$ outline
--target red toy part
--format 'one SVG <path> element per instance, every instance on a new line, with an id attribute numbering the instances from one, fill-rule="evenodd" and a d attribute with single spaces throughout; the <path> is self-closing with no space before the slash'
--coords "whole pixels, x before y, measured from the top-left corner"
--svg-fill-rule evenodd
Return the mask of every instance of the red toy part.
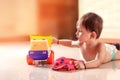
<path id="1" fill-rule="evenodd" d="M 53 70 L 61 71 L 65 71 L 76 70 L 77 69 L 74 63 L 74 61 L 78 61 L 83 62 L 82 60 L 78 60 L 70 58 L 63 57 L 59 57 L 61 58 L 56 59 L 52 67 Z"/>
<path id="2" fill-rule="evenodd" d="M 30 65 L 34 65 L 34 60 L 27 55 L 26 58 L 27 56 L 26 60 L 27 58 L 27 64 Z"/>
<path id="3" fill-rule="evenodd" d="M 48 58 L 47 59 L 47 63 L 49 64 L 53 64 L 54 62 L 54 53 L 51 49 L 51 52 Z"/>

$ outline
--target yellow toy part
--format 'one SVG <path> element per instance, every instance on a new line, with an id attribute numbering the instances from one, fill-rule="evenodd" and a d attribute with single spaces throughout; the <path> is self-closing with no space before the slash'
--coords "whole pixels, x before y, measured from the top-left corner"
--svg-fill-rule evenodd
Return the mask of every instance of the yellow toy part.
<path id="1" fill-rule="evenodd" d="M 51 47 L 52 36 L 44 36 L 34 35 L 30 35 L 30 40 L 47 40 L 48 42 L 49 47 Z"/>
<path id="2" fill-rule="evenodd" d="M 49 48 L 50 46 L 51 48 L 51 44 L 52 36 L 41 36 L 35 35 L 31 35 L 30 38 L 30 50 L 48 50 Z"/>

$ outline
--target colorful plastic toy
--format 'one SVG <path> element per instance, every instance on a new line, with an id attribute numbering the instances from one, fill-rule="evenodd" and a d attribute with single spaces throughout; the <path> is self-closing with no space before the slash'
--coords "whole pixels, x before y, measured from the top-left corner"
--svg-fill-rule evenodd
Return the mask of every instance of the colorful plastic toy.
<path id="1" fill-rule="evenodd" d="M 28 65 L 34 65 L 39 66 L 37 65 L 51 64 L 54 62 L 54 53 L 51 49 L 50 46 L 51 48 L 51 44 L 52 36 L 32 36 L 31 34 L 30 39 L 30 49 L 27 56 L 27 61 Z"/>
<path id="2" fill-rule="evenodd" d="M 63 57 L 59 57 L 61 58 L 56 59 L 52 67 L 53 70 L 60 71 L 67 71 L 76 70 L 77 68 L 75 66 L 74 61 L 79 61 L 85 63 L 81 60 L 78 60 L 70 58 Z"/>

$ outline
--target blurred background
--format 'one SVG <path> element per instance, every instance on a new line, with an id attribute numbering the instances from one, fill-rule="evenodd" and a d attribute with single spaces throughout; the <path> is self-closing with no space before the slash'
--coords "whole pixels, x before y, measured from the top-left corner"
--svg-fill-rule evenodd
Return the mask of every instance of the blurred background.
<path id="1" fill-rule="evenodd" d="M 0 42 L 13 41 L 28 41 L 29 39 L 29 35 L 33 34 L 34 35 L 51 35 L 56 37 L 60 39 L 66 38 L 67 39 L 71 39 L 75 40 L 76 39 L 75 35 L 76 29 L 76 22 L 81 16 L 87 12 L 94 12 L 98 14 L 103 18 L 104 22 L 104 28 L 102 33 L 101 38 L 110 38 L 119 39 L 120 37 L 120 31 L 119 33 L 120 25 L 120 18 L 119 16 L 120 12 L 120 8 L 119 6 L 120 0 L 76 0 L 0 0 Z"/>

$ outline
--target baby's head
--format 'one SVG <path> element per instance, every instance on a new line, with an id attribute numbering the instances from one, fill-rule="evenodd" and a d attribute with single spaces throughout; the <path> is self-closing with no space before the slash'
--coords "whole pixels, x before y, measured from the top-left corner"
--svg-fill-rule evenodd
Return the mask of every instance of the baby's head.
<path id="1" fill-rule="evenodd" d="M 95 38 L 99 38 L 103 27 L 103 22 L 102 18 L 98 15 L 94 13 L 90 12 L 86 14 L 81 17 L 81 20 L 78 20 L 77 25 L 81 26 L 80 25 L 80 24 L 84 26 L 87 31 L 92 32 L 94 31 L 96 33 L 97 37 Z"/>

